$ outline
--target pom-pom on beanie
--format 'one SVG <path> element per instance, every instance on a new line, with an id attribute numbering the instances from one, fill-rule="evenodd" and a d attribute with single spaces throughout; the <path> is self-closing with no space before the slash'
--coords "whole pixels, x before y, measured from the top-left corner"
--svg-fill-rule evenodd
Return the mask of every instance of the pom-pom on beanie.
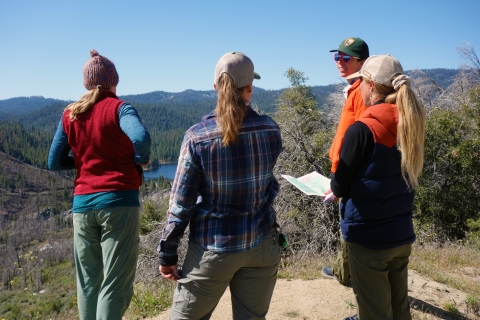
<path id="1" fill-rule="evenodd" d="M 107 58 L 98 54 L 97 50 L 91 50 L 90 53 L 91 58 L 86 63 L 83 68 L 84 82 L 83 80 L 84 85 L 87 90 L 91 90 L 100 86 L 104 89 L 112 87 L 116 87 L 119 81 L 119 77 L 114 64 Z"/>

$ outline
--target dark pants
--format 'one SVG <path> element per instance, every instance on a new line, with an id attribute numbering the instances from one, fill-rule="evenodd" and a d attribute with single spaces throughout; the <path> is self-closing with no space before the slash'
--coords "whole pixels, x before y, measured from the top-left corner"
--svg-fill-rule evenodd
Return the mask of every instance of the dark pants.
<path id="1" fill-rule="evenodd" d="M 372 250 L 351 242 L 347 242 L 352 284 L 357 303 L 359 319 L 364 320 L 389 320 L 393 319 L 398 320 L 410 320 L 411 316 L 408 301 L 408 269 L 409 257 L 411 253 L 412 245 L 408 244 L 393 248 L 384 250 Z"/>
<path id="2" fill-rule="evenodd" d="M 340 248 L 337 254 L 337 257 L 333 264 L 332 269 L 334 275 L 340 284 L 347 286 L 351 284 L 350 275 L 350 270 L 348 258 L 348 248 L 346 243 L 343 239 L 343 236 L 340 230 Z M 338 201 L 339 205 L 339 213 L 340 211 L 341 197 Z"/>
<path id="3" fill-rule="evenodd" d="M 337 280 L 343 285 L 347 286 L 351 284 L 350 268 L 349 264 L 348 255 L 348 247 L 346 243 L 343 239 L 343 235 L 340 235 L 340 248 L 337 254 L 337 256 L 332 266 L 333 273 Z"/>

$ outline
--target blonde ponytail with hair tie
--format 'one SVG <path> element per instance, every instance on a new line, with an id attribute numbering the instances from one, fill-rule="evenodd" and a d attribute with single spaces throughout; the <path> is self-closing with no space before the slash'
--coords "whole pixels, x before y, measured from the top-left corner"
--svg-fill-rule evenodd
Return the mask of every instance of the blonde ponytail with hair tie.
<path id="1" fill-rule="evenodd" d="M 395 91 L 398 91 L 400 87 L 404 84 L 406 84 L 409 88 L 411 80 L 412 79 L 408 76 L 403 74 L 398 76 L 392 80 L 392 84 L 394 88 Z"/>

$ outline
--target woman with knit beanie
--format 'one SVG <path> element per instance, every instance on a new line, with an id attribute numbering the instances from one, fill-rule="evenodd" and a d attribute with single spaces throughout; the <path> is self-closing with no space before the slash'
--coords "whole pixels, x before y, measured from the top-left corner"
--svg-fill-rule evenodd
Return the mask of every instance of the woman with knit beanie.
<path id="1" fill-rule="evenodd" d="M 218 302 L 226 289 L 231 288 L 233 319 L 265 319 L 276 281 L 281 249 L 276 228 L 276 213 L 272 204 L 279 191 L 279 185 L 273 174 L 273 168 L 282 149 L 282 140 L 279 127 L 269 116 L 259 114 L 252 109 L 249 102 L 253 92 L 253 80 L 261 78 L 254 71 L 254 65 L 247 56 L 239 52 L 231 52 L 222 56 L 215 67 L 214 86 L 218 94 L 216 109 L 203 117 L 201 122 L 191 127 L 185 134 L 179 157 L 177 172 L 172 188 L 167 219 L 159 245 L 160 272 L 164 278 L 178 282 L 172 307 L 171 319 L 209 319 Z M 178 256 L 177 251 L 179 241 L 188 225 L 190 230 L 188 248 L 181 271 L 177 269 Z"/>
<path id="2" fill-rule="evenodd" d="M 362 116 L 347 129 L 341 149 L 339 165 L 331 181 L 331 189 L 336 197 L 341 197 L 341 226 L 343 237 L 347 244 L 352 284 L 357 303 L 358 316 L 350 317 L 345 319 L 411 319 L 408 300 L 408 268 L 409 258 L 415 237 L 412 219 L 414 192 L 419 183 L 419 176 L 422 171 L 425 123 L 424 111 L 410 87 L 410 78 L 404 74 L 400 61 L 389 55 L 375 55 L 366 60 L 360 71 L 346 78 L 361 77 L 360 89 L 364 103 L 368 107 Z"/>
<path id="3" fill-rule="evenodd" d="M 139 247 L 139 188 L 142 182 L 142 167 L 149 163 L 151 140 L 135 109 L 116 96 L 116 89 L 119 79 L 115 66 L 111 61 L 92 50 L 90 59 L 83 68 L 84 86 L 88 91 L 79 100 L 67 106 L 60 121 L 49 152 L 48 163 L 49 170 L 65 170 L 76 169 L 73 204 L 74 245 L 77 285 L 77 297 L 80 319 L 116 319 L 120 320 L 128 307 L 133 295 L 133 286 Z"/>

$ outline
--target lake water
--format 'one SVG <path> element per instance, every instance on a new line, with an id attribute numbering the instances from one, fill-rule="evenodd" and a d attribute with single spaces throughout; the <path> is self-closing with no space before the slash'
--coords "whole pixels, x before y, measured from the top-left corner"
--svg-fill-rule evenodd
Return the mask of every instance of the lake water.
<path id="1" fill-rule="evenodd" d="M 144 180 L 146 181 L 153 180 L 157 180 L 160 175 L 161 175 L 170 180 L 174 180 L 177 167 L 176 163 L 172 164 L 163 164 L 158 168 L 154 170 L 152 170 L 144 171 Z"/>

